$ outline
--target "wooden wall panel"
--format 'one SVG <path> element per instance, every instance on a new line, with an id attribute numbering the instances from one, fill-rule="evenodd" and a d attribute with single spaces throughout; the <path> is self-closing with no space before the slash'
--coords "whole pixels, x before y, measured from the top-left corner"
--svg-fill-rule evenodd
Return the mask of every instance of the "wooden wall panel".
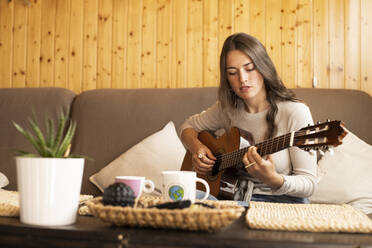
<path id="1" fill-rule="evenodd" d="M 171 25 L 172 23 L 170 18 L 172 10 L 171 1 L 167 0 L 158 0 L 157 13 L 157 24 L 158 26 L 156 36 L 157 34 L 156 41 L 156 77 L 155 83 L 153 87 L 165 88 L 169 88 L 171 83 L 171 52 L 172 54 L 171 45 L 172 47 L 171 32 L 172 30 Z"/>
<path id="2" fill-rule="evenodd" d="M 281 61 L 281 74 L 279 74 L 284 84 L 288 87 L 293 88 L 296 86 L 297 78 L 296 67 L 297 69 L 296 60 L 296 34 L 295 30 L 296 20 L 296 14 L 297 0 L 289 0 L 285 1 L 282 1 L 282 5 L 281 14 L 282 12 L 281 21 L 282 34 L 281 41 L 281 54 L 282 52 Z"/>
<path id="3" fill-rule="evenodd" d="M 344 52 L 345 48 L 344 43 L 344 1 L 334 0 L 329 0 L 329 40 L 330 38 L 329 46 L 330 54 L 329 52 L 330 66 L 330 88 L 344 88 Z"/>
<path id="4" fill-rule="evenodd" d="M 315 77 L 317 87 L 324 88 L 328 88 L 329 86 L 330 69 L 329 58 L 329 45 L 330 41 L 329 34 L 328 8 L 328 0 L 314 0 L 313 5 L 313 45 L 314 43 L 313 52 L 313 77 Z"/>
<path id="5" fill-rule="evenodd" d="M 250 35 L 254 36 L 259 40 L 265 45 L 266 37 L 266 27 L 265 23 L 266 19 L 266 0 L 253 0 L 249 1 L 250 6 L 249 8 L 250 12 L 249 21 L 249 25 Z"/>
<path id="6" fill-rule="evenodd" d="M 68 44 L 69 39 L 70 19 L 70 1 L 57 1 L 56 6 L 56 12 L 55 43 L 55 50 L 54 55 L 55 53 L 54 68 L 54 86 L 58 87 L 62 87 L 66 88 L 68 80 L 68 62 L 67 60 L 68 56 L 69 42 Z"/>
<path id="7" fill-rule="evenodd" d="M 250 32 L 249 28 L 250 22 L 250 6 L 249 1 L 241 0 L 235 0 L 234 23 L 234 32 L 243 32 L 248 33 Z"/>
<path id="8" fill-rule="evenodd" d="M 282 49 L 281 39 L 282 35 L 281 14 L 282 7 L 281 5 L 281 1 L 273 0 L 266 0 L 266 19 L 265 30 L 267 30 L 265 43 L 266 45 L 266 49 L 272 60 L 280 76 L 281 75 L 282 69 L 282 65 L 281 61 L 282 55 L 281 51 Z"/>
<path id="9" fill-rule="evenodd" d="M 312 25 L 311 27 L 312 19 L 312 0 L 298 0 L 296 10 L 296 22 L 295 26 L 296 32 L 296 69 L 297 73 L 296 80 L 296 86 L 304 88 L 312 87 Z"/>
<path id="10" fill-rule="evenodd" d="M 13 55 L 13 75 L 12 79 L 13 87 L 25 87 L 26 73 L 26 61 L 27 31 L 27 17 L 28 13 L 27 8 L 23 8 L 23 3 L 20 1 L 14 1 L 14 30 L 13 28 L 14 35 L 13 40 L 14 38 Z"/>
<path id="11" fill-rule="evenodd" d="M 372 1 L 368 0 L 361 0 L 361 14 L 362 18 L 361 29 L 361 75 L 361 89 L 367 92 L 372 96 L 372 55 L 371 57 L 372 51 L 372 18 L 371 14 L 372 8 Z"/>
<path id="12" fill-rule="evenodd" d="M 218 32 L 218 0 L 214 0 L 212 1 L 205 1 L 203 6 L 204 10 L 203 19 L 204 24 L 203 35 L 203 63 L 204 67 L 203 74 L 203 82 L 204 86 L 212 86 L 216 85 L 219 81 L 219 53 L 216 51 L 219 51 L 219 45 L 217 36 Z"/>
<path id="13" fill-rule="evenodd" d="M 116 0 L 113 1 L 112 10 L 112 63 L 111 84 L 111 88 L 123 88 L 125 83 L 126 68 L 126 64 L 127 40 L 127 19 L 128 1 Z"/>
<path id="14" fill-rule="evenodd" d="M 14 1 L 10 2 L 3 0 L 0 3 L 0 57 L 1 61 L 0 72 L 0 87 L 12 87 L 12 78 L 13 52 L 12 54 L 13 48 L 13 34 L 12 29 L 13 31 L 14 7 Z"/>
<path id="15" fill-rule="evenodd" d="M 27 37 L 27 44 L 26 67 L 26 87 L 38 87 L 40 84 L 40 59 L 41 37 L 41 1 L 33 0 L 28 8 L 28 14 Z M 4 0 L 0 0 L 1 3 L 5 2 Z M 1 76 L 0 83 L 3 79 Z M 0 13 L 2 9 L 0 6 Z M 1 37 L 1 31 L 0 34 Z M 0 57 L 3 58 L 3 56 Z"/>
<path id="16" fill-rule="evenodd" d="M 154 62 L 156 58 L 156 54 L 157 26 L 157 10 L 158 6 L 156 1 L 150 0 L 143 0 L 142 27 L 142 52 L 141 56 L 142 60 L 141 68 L 142 70 L 141 75 L 141 79 L 142 87 L 147 88 L 154 87 L 153 82 L 156 82 L 156 78 L 157 66 Z"/>
<path id="17" fill-rule="evenodd" d="M 69 43 L 69 55 L 68 62 L 69 66 L 68 83 L 68 88 L 69 88 L 78 93 L 80 93 L 82 89 L 82 75 L 83 55 L 82 57 L 83 49 L 83 4 L 83 0 L 71 0 L 70 24 Z"/>
<path id="18" fill-rule="evenodd" d="M 127 48 L 128 46 L 127 55 L 127 73 L 126 77 L 125 88 L 141 88 L 141 58 L 142 30 L 142 11 L 143 5 L 142 0 L 135 1 L 129 1 L 128 10 L 128 37 Z M 153 62 L 156 63 L 156 61 Z"/>
<path id="19" fill-rule="evenodd" d="M 203 14 L 203 3 L 200 1 L 188 0 L 188 9 L 187 32 L 187 79 L 186 83 L 187 87 L 203 87 L 203 62 L 202 54 L 203 42 L 202 44 L 203 20 L 202 16 Z"/>
<path id="20" fill-rule="evenodd" d="M 112 58 L 112 42 L 113 26 L 112 21 L 113 9 L 113 5 L 112 1 L 102 0 L 98 0 L 98 37 L 100 37 L 98 40 L 97 65 L 97 88 L 111 88 L 111 80 Z"/>
<path id="21" fill-rule="evenodd" d="M 98 25 L 98 0 L 84 0 L 84 5 L 83 36 L 83 53 L 82 84 L 82 91 L 93 89 L 97 87 L 97 51 Z"/>
<path id="22" fill-rule="evenodd" d="M 344 4 L 345 12 L 345 23 L 344 27 L 345 37 L 345 55 L 344 59 L 345 69 L 345 87 L 352 89 L 360 89 L 360 70 L 361 66 L 360 61 L 361 56 L 360 51 L 361 38 L 360 31 L 361 24 L 360 20 L 361 14 L 360 4 L 360 0 L 345 0 L 345 6 Z"/>
<path id="23" fill-rule="evenodd" d="M 219 0 L 218 3 L 218 9 L 221 10 L 225 10 L 223 11 L 218 11 L 218 42 L 219 46 L 218 47 L 218 51 L 221 51 L 223 44 L 227 37 L 231 35 L 233 33 L 234 27 L 233 25 L 234 23 L 233 19 L 234 3 L 233 1 L 225 0 Z"/>
<path id="24" fill-rule="evenodd" d="M 54 86 L 54 69 L 55 51 L 54 47 L 55 43 L 55 34 L 56 12 L 56 0 L 46 0 L 42 2 L 41 15 L 41 40 L 40 63 L 40 87 L 50 86 Z"/>
<path id="25" fill-rule="evenodd" d="M 216 86 L 219 82 L 219 55 L 225 38 L 234 32 L 246 32 L 258 38 L 265 46 L 276 66 L 280 76 L 287 87 L 309 87 L 359 89 L 372 94 L 371 72 L 372 36 L 371 23 L 372 1 L 368 0 L 178 0 L 34 0 L 27 1 L 16 0 L 0 0 L 0 87 L 66 87 L 78 93 L 87 90 L 99 88 L 170 88 Z M 317 78 L 317 85 L 313 85 L 313 78 Z"/>
<path id="26" fill-rule="evenodd" d="M 173 25 L 172 28 L 173 46 L 172 55 L 173 59 L 172 62 L 172 87 L 183 88 L 187 86 L 187 26 L 188 1 L 175 1 L 173 4 L 173 17 L 172 21 Z"/>

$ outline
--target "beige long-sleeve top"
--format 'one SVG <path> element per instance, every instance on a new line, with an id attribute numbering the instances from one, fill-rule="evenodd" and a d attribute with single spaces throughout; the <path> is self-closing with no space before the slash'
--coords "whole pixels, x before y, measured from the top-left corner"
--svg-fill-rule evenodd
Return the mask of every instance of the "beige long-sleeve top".
<path id="1" fill-rule="evenodd" d="M 267 185 L 254 178 L 247 173 L 247 177 L 255 182 L 253 190 L 253 194 L 279 195 L 288 195 L 300 197 L 308 197 L 312 195 L 317 185 L 316 179 L 317 163 L 315 154 L 311 154 L 296 147 L 291 147 L 275 153 L 273 153 L 273 159 L 276 167 L 276 171 L 284 177 L 284 183 L 280 188 L 273 190 Z M 198 132 L 205 130 L 214 131 L 223 129 L 226 130 L 230 127 L 236 127 L 240 129 L 242 134 L 249 134 L 255 144 L 263 142 L 268 126 L 265 118 L 268 110 L 261 112 L 252 114 L 245 111 L 243 104 L 237 106 L 237 110 L 228 113 L 222 112 L 219 103 L 217 102 L 206 110 L 190 117 L 180 126 L 180 135 L 185 128 L 193 128 Z M 301 128 L 313 123 L 311 113 L 308 107 L 304 103 L 287 101 L 285 102 L 278 102 L 278 112 L 275 119 L 277 130 L 275 136 L 278 136 L 302 129 Z"/>

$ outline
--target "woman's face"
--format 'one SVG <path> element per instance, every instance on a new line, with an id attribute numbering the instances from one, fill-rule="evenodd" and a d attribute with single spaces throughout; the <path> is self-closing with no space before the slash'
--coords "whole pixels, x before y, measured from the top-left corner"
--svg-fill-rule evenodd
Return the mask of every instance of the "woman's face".
<path id="1" fill-rule="evenodd" d="M 255 68 L 255 66 L 249 56 L 248 56 L 239 50 L 233 50 L 228 53 L 226 59 L 226 72 L 227 78 L 231 87 L 237 96 L 243 99 L 246 103 L 252 100 L 266 100 L 266 93 L 264 85 L 264 80 L 262 75 Z"/>

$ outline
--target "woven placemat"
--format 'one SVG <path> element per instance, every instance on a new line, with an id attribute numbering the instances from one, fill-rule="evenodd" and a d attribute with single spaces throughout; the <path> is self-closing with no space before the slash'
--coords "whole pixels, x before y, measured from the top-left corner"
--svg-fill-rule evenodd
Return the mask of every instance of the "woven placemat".
<path id="1" fill-rule="evenodd" d="M 101 197 L 99 197 L 87 202 L 87 205 L 93 215 L 106 222 L 109 222 L 119 226 L 144 227 L 171 229 L 179 229 L 193 231 L 207 231 L 211 232 L 219 230 L 229 225 L 241 215 L 244 210 L 244 207 L 238 206 L 235 202 L 203 201 L 205 203 L 215 206 L 215 208 L 213 209 L 202 207 L 198 205 L 183 209 L 167 209 L 147 208 L 148 206 L 164 202 L 164 201 L 159 198 L 149 197 L 142 197 L 137 202 L 135 207 L 126 207 L 103 205 Z"/>
<path id="2" fill-rule="evenodd" d="M 372 233 L 372 221 L 368 216 L 349 205 L 345 204 L 341 205 L 319 204 L 292 204 L 278 203 L 256 202 L 250 202 L 250 206 L 247 212 L 246 218 L 246 222 L 249 228 L 256 229 L 274 230 L 295 231 L 324 232 L 340 232 L 363 233 Z"/>
<path id="3" fill-rule="evenodd" d="M 0 189 L 0 216 L 9 217 L 18 217 L 19 215 L 19 195 L 17 191 L 11 191 Z M 88 207 L 84 204 L 89 200 L 93 199 L 93 195 L 80 195 L 80 206 L 78 210 L 78 214 L 81 215 L 90 215 L 90 214 Z"/>

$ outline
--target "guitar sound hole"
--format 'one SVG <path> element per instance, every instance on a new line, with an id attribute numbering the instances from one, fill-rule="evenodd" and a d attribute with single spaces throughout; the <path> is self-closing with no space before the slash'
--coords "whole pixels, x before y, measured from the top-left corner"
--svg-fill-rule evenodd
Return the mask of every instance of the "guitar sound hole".
<path id="1" fill-rule="evenodd" d="M 216 177 L 219 171 L 220 166 L 220 162 L 218 161 L 217 160 L 213 167 L 211 172 L 211 176 Z"/>
<path id="2" fill-rule="evenodd" d="M 213 181 L 217 179 L 217 174 L 215 175 L 211 174 L 213 173 L 209 173 L 207 174 L 207 178 L 209 181 Z"/>

